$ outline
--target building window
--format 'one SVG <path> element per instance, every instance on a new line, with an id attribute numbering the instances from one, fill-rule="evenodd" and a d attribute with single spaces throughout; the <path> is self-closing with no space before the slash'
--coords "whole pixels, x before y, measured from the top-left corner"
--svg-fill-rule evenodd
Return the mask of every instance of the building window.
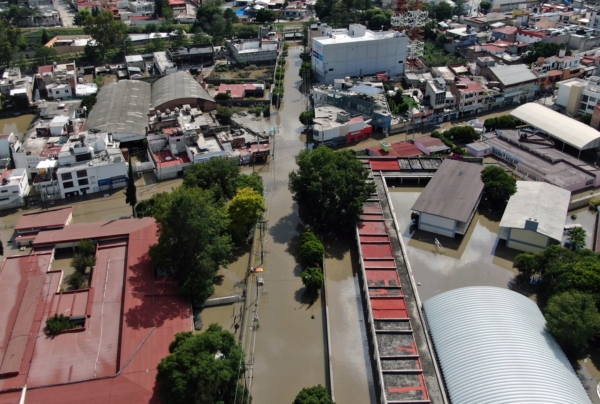
<path id="1" fill-rule="evenodd" d="M 5 190 L 1 190 L 3 191 L 0 191 L 0 193 L 6 193 L 9 191 Z"/>
<path id="2" fill-rule="evenodd" d="M 72 173 L 68 172 L 69 173 L 65 173 L 61 174 L 61 177 L 63 181 L 67 180 L 71 180 L 72 178 Z"/>
<path id="3" fill-rule="evenodd" d="M 78 184 L 79 186 L 88 185 L 89 183 L 88 179 L 86 178 L 82 179 L 80 179 L 78 180 Z"/>
<path id="4" fill-rule="evenodd" d="M 55 95 L 59 95 L 59 93 L 60 93 L 57 89 L 55 93 L 57 94 Z"/>
<path id="5" fill-rule="evenodd" d="M 587 109 L 593 110 L 595 106 L 593 105 L 589 105 L 588 104 Z"/>
<path id="6" fill-rule="evenodd" d="M 69 93 L 68 92 L 68 90 L 65 90 L 65 94 Z"/>
<path id="7" fill-rule="evenodd" d="M 585 103 L 581 103 L 580 106 L 579 110 L 580 108 L 580 110 L 584 110 L 586 109 L 586 105 Z"/>
<path id="8" fill-rule="evenodd" d="M 586 181 L 586 185 L 592 185 L 594 181 L 595 180 L 591 179 Z"/>
<path id="9" fill-rule="evenodd" d="M 598 100 L 594 97 L 589 97 L 589 101 L 591 102 L 595 102 Z"/>
<path id="10" fill-rule="evenodd" d="M 587 95 L 583 95 L 582 100 L 582 102 L 587 103 L 589 97 Z"/>
<path id="11" fill-rule="evenodd" d="M 76 172 L 77 176 L 77 178 L 82 178 L 87 177 L 87 171 L 85 170 L 80 170 Z"/>
<path id="12" fill-rule="evenodd" d="M 65 189 L 72 188 L 74 187 L 74 185 L 73 181 L 67 181 L 69 182 L 65 182 L 64 181 L 63 186 Z"/>

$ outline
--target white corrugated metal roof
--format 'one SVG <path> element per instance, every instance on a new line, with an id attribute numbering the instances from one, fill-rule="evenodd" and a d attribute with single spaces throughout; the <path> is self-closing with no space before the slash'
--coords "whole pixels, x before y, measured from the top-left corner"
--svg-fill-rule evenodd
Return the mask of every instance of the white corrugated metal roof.
<path id="1" fill-rule="evenodd" d="M 560 347 L 545 328 L 546 321 L 535 302 L 520 294 L 506 289 L 491 287 L 467 287 L 446 292 L 429 299 L 424 303 L 425 313 L 452 404 L 487 404 L 510 403 L 546 404 L 591 404 L 591 401 Z"/>
<path id="2" fill-rule="evenodd" d="M 568 210 L 571 194 L 569 191 L 547 183 L 542 182 L 522 181 L 517 181 L 517 192 L 510 198 L 500 223 L 501 227 L 524 229 L 527 219 L 537 221 L 538 225 L 537 233 L 542 234 L 556 240 L 561 240 L 564 228 L 564 222 L 558 219 L 566 216 Z"/>
<path id="3" fill-rule="evenodd" d="M 561 114 L 537 103 L 528 103 L 518 107 L 510 113 L 510 115 L 534 127 L 563 142 L 581 150 L 588 149 L 600 146 L 600 132 L 593 128 L 583 123 L 569 117 Z"/>

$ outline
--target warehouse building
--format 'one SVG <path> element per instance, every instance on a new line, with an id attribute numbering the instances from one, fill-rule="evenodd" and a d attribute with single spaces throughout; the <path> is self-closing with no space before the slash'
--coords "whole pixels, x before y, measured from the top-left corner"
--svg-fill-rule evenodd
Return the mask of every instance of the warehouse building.
<path id="1" fill-rule="evenodd" d="M 541 251 L 554 242 L 561 242 L 564 224 L 562 218 L 566 217 L 570 200 L 571 192 L 553 185 L 542 182 L 517 181 L 517 192 L 510 198 L 500 223 L 500 230 L 499 237 L 506 241 L 507 247 L 527 252 L 536 253 Z"/>
<path id="2" fill-rule="evenodd" d="M 98 94 L 96 104 L 90 112 L 86 124 L 86 130 L 107 132 L 111 134 L 115 140 L 123 142 L 141 140 L 146 137 L 149 119 L 149 114 L 153 115 L 158 111 L 173 110 L 177 107 L 181 108 L 185 105 L 205 111 L 210 111 L 216 108 L 215 101 L 202 86 L 196 82 L 190 74 L 184 71 L 180 71 L 163 77 L 152 84 L 143 81 L 133 80 L 123 80 L 103 86 Z"/>
<path id="3" fill-rule="evenodd" d="M 312 45 L 312 67 L 318 81 L 330 84 L 336 79 L 366 75 L 373 75 L 379 72 L 385 72 L 391 79 L 404 74 L 409 40 L 407 36 L 395 31 L 381 31 L 377 32 L 368 30 L 364 25 L 356 24 L 351 24 L 348 29 L 333 29 L 328 26 L 323 26 L 321 31 L 322 37 L 313 38 Z"/>
<path id="4" fill-rule="evenodd" d="M 595 149 L 600 148 L 600 132 L 587 125 L 537 103 L 528 103 L 518 107 L 509 114 L 514 118 L 517 119 L 546 134 L 555 141 L 559 141 L 563 146 L 559 148 L 564 150 L 565 145 L 570 146 L 574 148 L 579 158 L 582 150 Z"/>
<path id="5" fill-rule="evenodd" d="M 515 403 L 542 404 L 554 403 L 591 404 L 590 399 L 564 353 L 546 328 L 546 320 L 534 301 L 514 291 L 495 287 L 478 287 L 455 289 L 433 297 L 424 302 L 424 311 L 450 399 L 453 404 L 482 404 Z"/>
<path id="6" fill-rule="evenodd" d="M 475 213 L 483 192 L 484 185 L 481 179 L 481 173 L 483 166 L 475 164 L 446 159 L 441 165 L 411 209 L 419 213 L 418 229 L 453 238 L 456 234 L 464 235 Z"/>

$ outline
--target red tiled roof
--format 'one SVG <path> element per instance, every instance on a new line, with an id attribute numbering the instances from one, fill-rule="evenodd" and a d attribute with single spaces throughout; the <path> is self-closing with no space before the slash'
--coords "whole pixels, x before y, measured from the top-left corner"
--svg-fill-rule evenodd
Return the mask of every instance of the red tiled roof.
<path id="1" fill-rule="evenodd" d="M 44 66 L 39 66 L 38 68 L 38 72 L 39 74 L 52 73 L 53 71 L 53 66 L 51 65 L 46 65 Z"/>
<path id="2" fill-rule="evenodd" d="M 29 230 L 38 230 L 52 228 L 62 228 L 68 224 L 72 216 L 73 208 L 71 207 L 64 208 L 47 211 L 44 211 L 22 215 L 18 221 L 14 229 L 17 232 Z"/>
<path id="3" fill-rule="evenodd" d="M 219 88 L 217 92 L 220 93 L 227 93 L 227 90 L 231 90 L 230 91 L 231 98 L 236 99 L 243 99 L 245 95 L 245 90 L 255 90 L 256 88 L 253 84 L 247 83 L 249 84 L 226 84 L 222 83 Z"/>
<path id="4" fill-rule="evenodd" d="M 176 282 L 169 279 L 155 279 L 148 251 L 150 246 L 157 242 L 157 226 L 152 218 L 93 223 L 84 226 L 91 232 L 112 238 L 98 243 L 96 264 L 90 289 L 75 293 L 53 294 L 59 287 L 60 272 L 47 272 L 52 258 L 52 252 L 7 258 L 0 279 L 3 292 L 0 296 L 0 304 L 14 310 L 0 310 L 0 355 L 4 355 L 9 337 L 17 331 L 28 339 L 18 376 L 0 379 L 0 389 L 21 387 L 28 382 L 27 403 L 65 404 L 85 402 L 94 404 L 107 403 L 119 404 L 160 403 L 155 382 L 157 364 L 168 354 L 168 346 L 177 332 L 192 330 L 191 307 L 178 296 Z M 88 315 L 85 329 L 48 338 L 41 328 L 47 317 L 57 311 Z M 0 404 L 18 402 L 20 391 L 0 394 Z M 30 317 L 30 311 L 34 311 L 36 320 L 29 323 L 31 331 L 10 325 Z M 34 305 L 30 298 L 22 298 L 31 285 L 37 292 L 40 304 Z M 69 240 L 73 235 L 66 229 L 55 231 L 54 240 Z M 115 239 L 122 235 L 123 227 L 129 231 L 120 241 Z M 75 233 L 85 236 L 81 226 Z M 37 277 L 44 281 L 39 288 Z M 41 388 L 40 384 L 55 385 Z M 23 306 L 29 309 L 21 313 Z"/>
<path id="5" fill-rule="evenodd" d="M 496 32 L 510 35 L 517 32 L 517 27 L 511 26 L 507 26 L 509 27 L 505 27 L 494 29 L 493 28 L 492 32 Z"/>
<path id="6" fill-rule="evenodd" d="M 461 78 L 460 81 L 461 84 L 467 84 L 467 88 L 457 88 L 460 90 L 468 92 L 475 91 L 481 91 L 484 89 L 483 88 L 478 82 L 471 80 L 467 78 Z"/>
<path id="7" fill-rule="evenodd" d="M 125 237 L 130 233 L 138 229 L 143 228 L 153 223 L 153 218 L 144 218 L 142 219 L 125 219 L 101 222 L 73 224 L 59 230 L 40 232 L 34 242 L 34 247 L 77 241 L 84 239 L 96 239 L 115 238 L 121 236 Z"/>
<path id="8" fill-rule="evenodd" d="M 190 163 L 190 160 L 187 154 L 182 154 L 175 156 L 169 151 L 161 151 L 156 153 L 152 153 L 157 168 L 162 168 L 176 166 L 184 164 Z"/>
<path id="9" fill-rule="evenodd" d="M 381 156 L 411 157 L 421 156 L 423 153 L 411 143 L 407 142 L 397 142 L 391 144 L 391 148 L 390 152 L 385 152 L 380 146 L 376 146 L 368 149 L 370 155 Z"/>
<path id="10" fill-rule="evenodd" d="M 521 34 L 529 36 L 537 37 L 541 38 L 547 35 L 545 33 L 527 30 L 522 30 L 518 29 L 518 33 Z"/>

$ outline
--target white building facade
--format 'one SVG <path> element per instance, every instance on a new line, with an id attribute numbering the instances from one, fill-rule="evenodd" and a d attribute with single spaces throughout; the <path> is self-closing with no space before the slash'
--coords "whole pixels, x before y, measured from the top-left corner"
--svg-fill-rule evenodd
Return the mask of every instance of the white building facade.
<path id="1" fill-rule="evenodd" d="M 0 210 L 24 206 L 24 197 L 28 195 L 29 189 L 27 174 L 26 169 L 15 169 L 13 170 L 5 170 L 0 176 Z"/>
<path id="2" fill-rule="evenodd" d="M 376 32 L 368 30 L 364 25 L 356 24 L 351 24 L 348 29 L 334 30 L 329 27 L 325 27 L 323 37 L 313 38 L 312 45 L 312 66 L 314 74 L 319 81 L 328 84 L 332 83 L 336 79 L 374 74 L 378 72 L 386 72 L 390 78 L 394 78 L 404 74 L 409 40 L 405 35 L 394 31 Z"/>

